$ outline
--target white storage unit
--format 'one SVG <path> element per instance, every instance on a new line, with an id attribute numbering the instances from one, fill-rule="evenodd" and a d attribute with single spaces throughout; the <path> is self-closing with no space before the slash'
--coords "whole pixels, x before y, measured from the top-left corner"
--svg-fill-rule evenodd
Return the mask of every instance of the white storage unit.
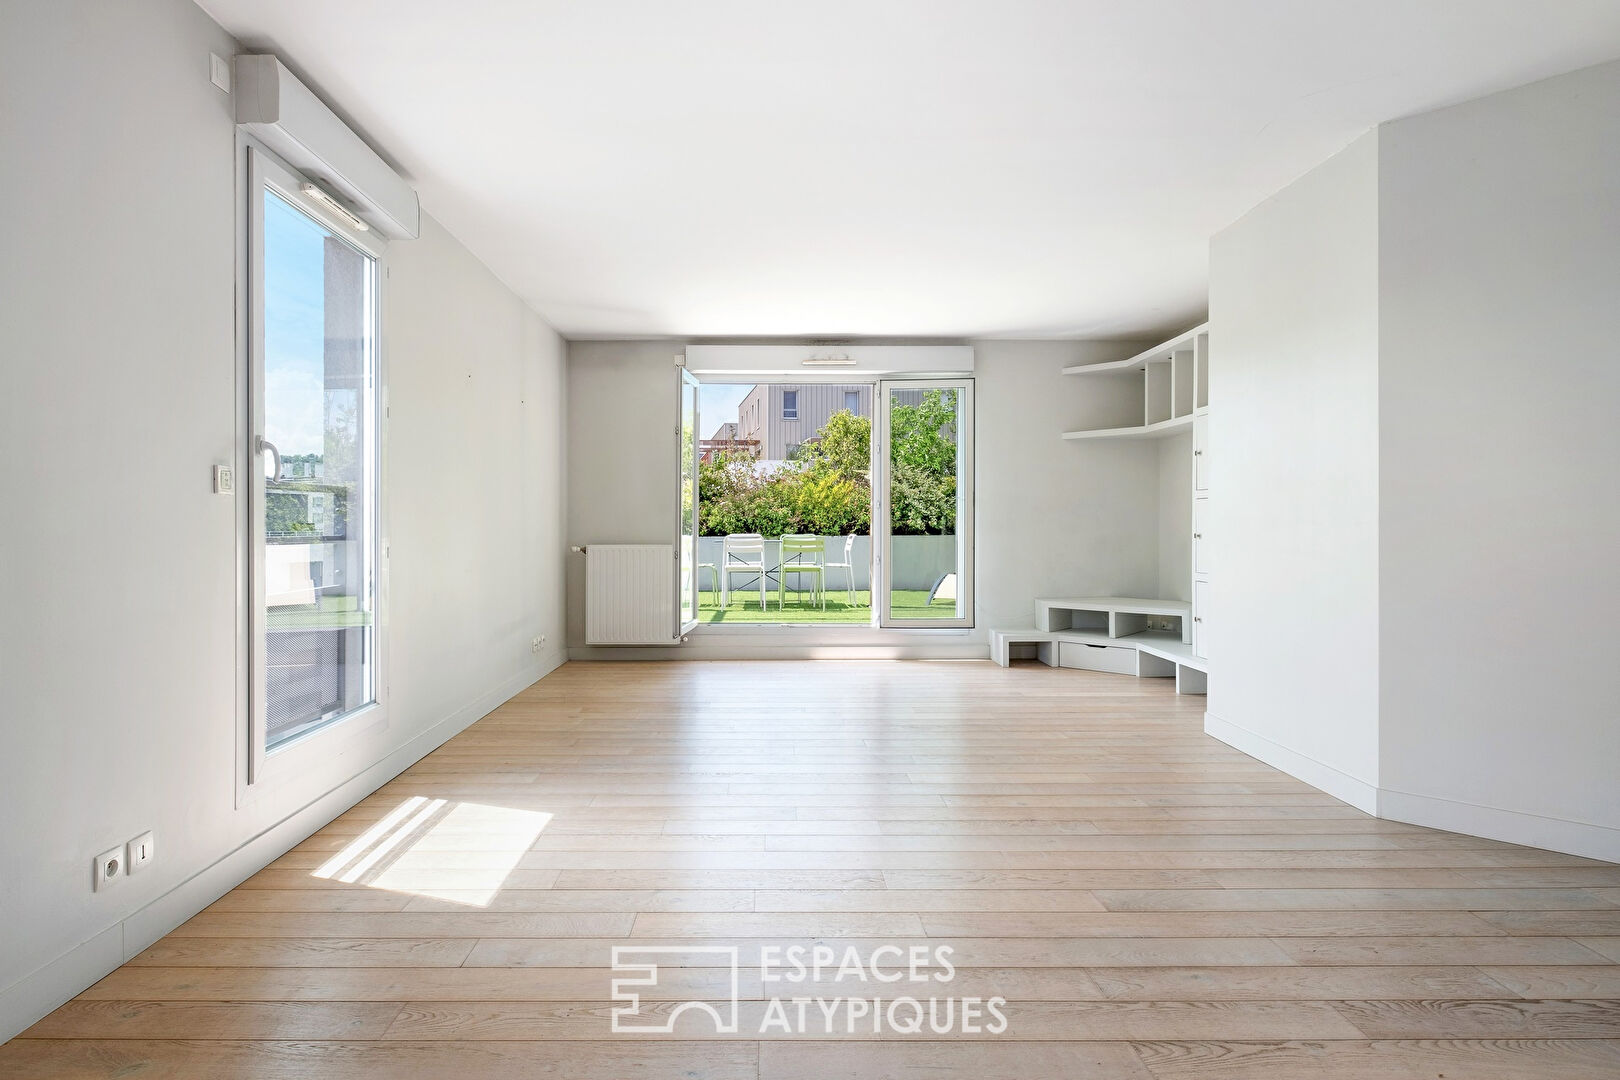
<path id="1" fill-rule="evenodd" d="M 1125 360 L 1067 367 L 1063 373 L 1091 379 L 1137 379 L 1141 381 L 1140 414 L 1123 404 L 1107 426 L 1063 432 L 1064 440 L 1164 440 L 1190 431 L 1190 439 L 1160 443 L 1161 507 L 1186 507 L 1173 513 L 1161 510 L 1160 534 L 1141 538 L 1144 544 L 1161 544 L 1161 573 L 1162 597 L 1085 597 L 1036 600 L 1034 629 L 992 631 L 993 656 L 999 664 L 1008 664 L 1016 651 L 1033 654 L 1048 665 L 1150 677 L 1174 675 L 1180 693 L 1206 693 L 1211 622 L 1211 574 L 1215 558 L 1210 534 L 1209 373 L 1212 353 L 1207 323 Z M 1182 569 L 1171 577 L 1162 567 L 1179 565 Z"/>
<path id="2" fill-rule="evenodd" d="M 1193 525 L 1192 548 L 1193 557 L 1192 606 L 1192 641 L 1194 652 L 1201 658 L 1208 658 L 1211 627 L 1211 570 L 1213 565 L 1212 538 L 1205 531 L 1209 520 L 1211 464 L 1209 449 L 1209 414 L 1207 404 L 1193 422 Z"/>

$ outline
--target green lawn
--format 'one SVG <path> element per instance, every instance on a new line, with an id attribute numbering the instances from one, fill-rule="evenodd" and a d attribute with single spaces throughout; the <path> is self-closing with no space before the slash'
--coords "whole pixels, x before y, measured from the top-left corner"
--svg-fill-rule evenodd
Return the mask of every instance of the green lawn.
<path id="1" fill-rule="evenodd" d="M 371 621 L 370 613 L 358 610 L 357 598 L 350 596 L 327 596 L 317 605 L 295 605 L 270 608 L 265 615 L 266 628 L 270 630 L 314 630 L 347 628 L 369 625 Z"/>
<path id="2" fill-rule="evenodd" d="M 705 591 L 700 594 L 699 621 L 705 623 L 777 623 L 870 624 L 872 617 L 869 592 L 856 590 L 854 606 L 850 604 L 847 590 L 827 589 L 825 612 L 818 602 L 812 602 L 808 589 L 799 595 L 789 590 L 779 610 L 779 591 L 768 589 L 766 610 L 761 612 L 758 588 L 753 591 L 732 590 L 728 607 L 721 610 L 717 591 Z M 926 590 L 895 591 L 892 597 L 892 611 L 899 618 L 950 618 L 955 616 L 955 601 L 937 601 L 930 606 Z"/>

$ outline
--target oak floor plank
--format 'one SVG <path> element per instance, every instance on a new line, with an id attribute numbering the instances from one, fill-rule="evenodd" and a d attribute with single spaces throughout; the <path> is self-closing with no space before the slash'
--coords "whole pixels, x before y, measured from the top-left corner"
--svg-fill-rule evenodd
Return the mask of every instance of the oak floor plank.
<path id="1" fill-rule="evenodd" d="M 1297 963 L 1315 965 L 1415 964 L 1420 965 L 1514 965 L 1605 964 L 1610 962 L 1596 951 L 1572 939 L 1559 937 L 1496 937 L 1402 938 L 1350 937 L 1342 938 L 1273 938 L 1281 950 Z"/>
<path id="2" fill-rule="evenodd" d="M 1611 908 L 1601 899 L 1579 890 L 1550 888 L 1541 889 L 1327 888 L 1282 888 L 1263 889 L 1165 890 L 1098 890 L 1095 897 L 1110 911 L 1313 910 L 1467 911 L 1475 913 L 1508 912 L 1513 913 L 1553 911 L 1562 912 L 1593 907 L 1602 913 L 1596 924 L 1606 926 L 1609 919 L 1620 929 L 1620 909 Z"/>
<path id="3" fill-rule="evenodd" d="M 1583 936 L 1576 939 L 1582 946 L 1614 962 L 1620 962 L 1620 936 Z"/>
<path id="4" fill-rule="evenodd" d="M 1041 938 L 951 938 L 952 962 L 960 966 L 1023 967 L 1063 967 L 1193 965 L 1282 965 L 1294 962 L 1274 941 L 1258 937 L 1180 938 L 1100 937 Z M 465 960 L 466 966 L 601 966 L 619 941 L 603 939 L 480 939 Z M 648 938 L 645 944 L 738 945 L 743 965 L 758 965 L 761 947 L 785 948 L 806 942 L 805 937 L 773 939 L 703 938 Z M 906 949 L 918 945 L 931 948 L 941 943 L 938 939 L 889 937 L 872 939 L 816 938 L 841 952 L 853 946 L 864 955 L 881 946 L 894 945 Z"/>
<path id="5" fill-rule="evenodd" d="M 742 1042 L 624 1041 L 559 1043 L 542 1047 L 523 1042 L 354 1042 L 278 1040 L 41 1040 L 21 1038 L 3 1046 L 0 1062 L 7 1080 L 124 1080 L 131 1077 L 160 1077 L 164 1080 L 328 1080 L 346 1077 L 383 1077 L 389 1080 L 444 1080 L 447 1076 L 481 1080 L 625 1080 L 626 1076 L 679 1077 L 683 1080 L 758 1080 L 758 1044 Z"/>
<path id="6" fill-rule="evenodd" d="M 341 1040 L 367 1040 L 383 1038 L 402 1007 L 399 1001 L 371 1002 L 337 1001 L 147 1000 L 87 999 L 81 997 L 62 1006 L 26 1032 L 28 1039 L 152 1039 L 175 1038 Z"/>
<path id="7" fill-rule="evenodd" d="M 827 1080 L 834 1077 L 859 1077 L 863 1080 L 1033 1080 L 1039 1078 L 1087 1078 L 1091 1080 L 1153 1080 L 1153 1076 L 1124 1042 L 1038 1043 L 999 1041 L 979 1043 L 883 1042 L 842 1043 L 838 1042 L 772 1042 L 760 1046 L 759 1080 Z"/>
<path id="8" fill-rule="evenodd" d="M 1504 979 L 1492 975 L 1497 969 L 1482 970 L 1472 967 L 1375 966 L 1347 967 L 1302 966 L 1284 967 L 1190 967 L 1092 968 L 1087 970 L 1103 997 L 1116 1000 L 1334 1000 L 1364 998 L 1414 999 L 1484 997 L 1506 999 L 1518 994 Z"/>
<path id="9" fill-rule="evenodd" d="M 1133 1047 L 1156 1080 L 1294 1080 L 1305 1077 L 1339 1080 L 1434 1080 L 1441 1077 L 1456 1077 L 1460 1080 L 1611 1080 L 1620 1069 L 1620 1043 L 1597 1040 L 1447 1040 L 1241 1042 L 1237 1041 L 1190 1041 L 1138 1043 Z"/>
<path id="10" fill-rule="evenodd" d="M 1551 1038 L 1556 1039 L 1620 1039 L 1620 1002 L 1612 1000 L 1535 1000 L 1511 1001 L 1495 1000 L 1352 1000 L 1334 1002 L 1334 1008 L 1369 1039 L 1477 1038 L 1481 1039 Z"/>
<path id="11" fill-rule="evenodd" d="M 1620 966 L 1597 967 L 1591 966 L 1540 966 L 1523 965 L 1508 967 L 1485 966 L 1480 969 L 1489 977 L 1520 996 L 1527 998 L 1599 998 L 1620 999 Z"/>
<path id="12" fill-rule="evenodd" d="M 759 890 L 754 893 L 754 907 L 757 912 L 879 912 L 883 911 L 938 912 L 1101 912 L 1104 907 L 1090 891 L 1069 889 L 988 891 L 984 890 L 906 889 L 892 888 L 884 889 L 844 890 Z"/>
<path id="13" fill-rule="evenodd" d="M 968 937 L 1022 937 L 1063 939 L 1077 934 L 1094 937 L 1115 936 L 1158 937 L 1315 937 L 1340 936 L 1352 938 L 1405 936 L 1430 937 L 1445 935 L 1484 936 L 1504 933 L 1470 912 L 1428 911 L 1293 910 L 1285 908 L 1269 911 L 1120 911 L 1062 914 L 1031 912 L 1004 912 L 993 914 L 969 912 L 922 913 L 921 919 L 930 936 L 941 938 Z"/>
<path id="14" fill-rule="evenodd" d="M 675 1037 L 694 1039 L 820 1040 L 919 1039 L 926 1041 L 976 1041 L 1005 1035 L 1021 1040 L 1131 1040 L 1160 1038 L 1167 1032 L 1263 1039 L 1288 1035 L 1320 1039 L 1361 1038 L 1361 1033 L 1327 1002 L 1085 1002 L 1009 1001 L 1002 1008 L 1007 1023 L 1004 1034 L 987 1030 L 994 1016 L 981 1010 L 972 1030 L 954 1026 L 941 1035 L 926 1026 L 914 1035 L 902 1029 L 915 1014 L 906 1007 L 899 1012 L 901 1031 L 887 1026 L 876 1032 L 866 999 L 856 1008 L 844 997 L 828 1011 L 812 1004 L 805 1011 L 805 1028 L 784 1032 L 765 1023 L 768 1005 L 760 1000 L 740 1003 L 736 1034 L 716 1033 L 711 1019 L 672 1002 L 642 1002 L 640 1014 L 671 1021 Z M 614 1005 L 611 1001 L 526 1003 L 412 1002 L 398 1012 L 386 1037 L 420 1041 L 435 1040 L 562 1041 L 608 1039 Z"/>

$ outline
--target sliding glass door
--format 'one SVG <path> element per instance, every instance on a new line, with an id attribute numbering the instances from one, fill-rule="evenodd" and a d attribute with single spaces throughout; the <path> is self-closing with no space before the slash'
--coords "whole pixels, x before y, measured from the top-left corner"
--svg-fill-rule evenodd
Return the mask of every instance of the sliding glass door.
<path id="1" fill-rule="evenodd" d="M 880 588 L 874 591 L 882 627 L 971 627 L 973 623 L 973 404 L 971 379 L 907 379 L 880 382 L 875 434 L 872 526 L 880 544 Z"/>
<path id="2" fill-rule="evenodd" d="M 254 150 L 249 191 L 251 320 L 249 363 L 249 598 L 251 773 L 258 773 L 267 754 L 378 702 L 377 605 L 379 507 L 378 252 L 357 240 L 353 229 L 322 213 L 306 181 Z"/>

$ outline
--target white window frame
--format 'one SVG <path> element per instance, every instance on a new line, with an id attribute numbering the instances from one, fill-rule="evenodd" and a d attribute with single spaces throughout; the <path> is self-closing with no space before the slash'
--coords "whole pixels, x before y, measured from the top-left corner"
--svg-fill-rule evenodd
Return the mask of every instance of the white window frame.
<path id="1" fill-rule="evenodd" d="M 678 493 L 688 483 L 687 470 L 690 466 L 691 500 L 691 522 L 686 519 L 681 498 L 676 499 L 677 524 L 675 534 L 675 639 L 681 640 L 698 626 L 701 606 L 701 569 L 697 563 L 701 546 L 701 513 L 698 495 L 701 455 L 701 396 L 699 380 L 682 366 L 677 366 L 676 443 L 676 476 Z M 692 438 L 690 448 L 684 447 L 684 408 L 688 394 L 692 400 Z M 689 585 L 693 602 L 691 619 L 686 617 L 685 597 Z M 685 531 L 689 524 L 692 530 L 689 550 Z M 690 459 L 683 459 L 683 451 L 690 454 Z"/>
<path id="2" fill-rule="evenodd" d="M 350 761 L 356 741 L 386 729 L 389 721 L 388 572 L 388 390 L 384 315 L 387 302 L 388 240 L 375 230 L 360 231 L 298 190 L 308 179 L 256 139 L 239 131 L 237 137 L 237 431 L 235 460 L 237 528 L 237 806 L 251 804 L 273 793 L 290 792 L 289 798 L 323 794 L 370 765 L 370 761 Z M 263 284 L 260 257 L 263 246 L 263 193 L 267 187 L 375 261 L 376 301 L 373 306 L 376 453 L 373 552 L 375 606 L 372 641 L 373 702 L 267 751 L 262 690 L 253 657 L 263 609 L 262 583 L 253 574 L 252 559 L 263 524 L 262 458 L 253 444 L 260 427 L 255 410 L 262 407 L 263 347 Z"/>
<path id="3" fill-rule="evenodd" d="M 799 389 L 795 387 L 783 387 L 781 419 L 785 421 L 799 421 Z M 791 413 L 789 412 L 788 397 L 791 393 L 793 403 Z"/>
<path id="4" fill-rule="evenodd" d="M 935 378 L 921 376 L 878 381 L 873 411 L 872 531 L 877 557 L 873 581 L 874 606 L 879 627 L 886 629 L 973 629 L 975 621 L 974 565 L 977 557 L 974 542 L 974 517 L 975 441 L 973 379 L 954 376 Z M 957 548 L 958 605 L 963 614 L 951 619 L 893 619 L 890 607 L 891 591 L 888 568 L 893 565 L 889 491 L 890 473 L 890 391 L 896 389 L 937 389 L 956 389 L 959 398 L 962 433 L 960 444 L 958 499 L 956 524 Z"/>

